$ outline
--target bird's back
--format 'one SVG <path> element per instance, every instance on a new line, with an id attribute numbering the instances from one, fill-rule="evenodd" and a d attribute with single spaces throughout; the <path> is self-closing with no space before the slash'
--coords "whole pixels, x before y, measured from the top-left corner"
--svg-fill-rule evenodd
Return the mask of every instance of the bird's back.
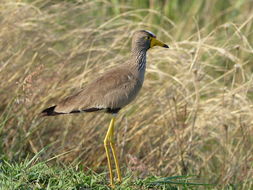
<path id="1" fill-rule="evenodd" d="M 69 113 L 73 112 L 98 110 L 102 109 L 113 110 L 119 110 L 130 102 L 135 98 L 139 91 L 142 86 L 144 74 L 139 73 L 136 69 L 127 64 L 121 66 L 111 70 L 105 73 L 93 81 L 87 84 L 86 87 L 76 94 L 67 98 L 61 102 L 55 107 L 54 111 L 58 113 Z"/>

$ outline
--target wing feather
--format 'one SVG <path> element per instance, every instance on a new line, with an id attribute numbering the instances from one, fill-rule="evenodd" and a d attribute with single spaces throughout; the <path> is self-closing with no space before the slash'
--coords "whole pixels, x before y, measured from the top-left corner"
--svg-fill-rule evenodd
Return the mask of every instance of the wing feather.
<path id="1" fill-rule="evenodd" d="M 93 108 L 104 109 L 111 108 L 109 109 L 121 108 L 128 104 L 128 103 L 134 99 L 138 92 L 141 87 L 141 85 L 138 80 L 136 76 L 132 73 L 129 67 L 119 67 L 105 73 L 101 76 L 92 82 L 86 85 L 86 87 L 76 94 L 72 95 L 61 102 L 56 106 L 55 111 L 61 113 L 68 113 L 79 110 L 80 111 Z"/>

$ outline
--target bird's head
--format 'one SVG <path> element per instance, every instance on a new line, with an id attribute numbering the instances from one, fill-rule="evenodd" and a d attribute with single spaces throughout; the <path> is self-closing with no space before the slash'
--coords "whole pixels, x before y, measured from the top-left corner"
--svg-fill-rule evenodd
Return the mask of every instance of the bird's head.
<path id="1" fill-rule="evenodd" d="M 132 49 L 135 51 L 142 50 L 146 50 L 146 51 L 151 48 L 155 46 L 160 46 L 165 48 L 169 48 L 169 46 L 162 42 L 156 39 L 156 37 L 152 32 L 145 30 L 138 30 L 140 31 L 136 31 L 133 35 L 132 42 Z"/>

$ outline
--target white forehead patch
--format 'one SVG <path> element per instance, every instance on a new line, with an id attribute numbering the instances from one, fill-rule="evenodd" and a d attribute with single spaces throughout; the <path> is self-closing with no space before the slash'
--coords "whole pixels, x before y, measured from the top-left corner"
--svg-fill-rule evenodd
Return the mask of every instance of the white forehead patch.
<path id="1" fill-rule="evenodd" d="M 150 31 L 146 30 L 144 31 L 150 34 L 150 35 L 156 38 L 156 35 Z"/>

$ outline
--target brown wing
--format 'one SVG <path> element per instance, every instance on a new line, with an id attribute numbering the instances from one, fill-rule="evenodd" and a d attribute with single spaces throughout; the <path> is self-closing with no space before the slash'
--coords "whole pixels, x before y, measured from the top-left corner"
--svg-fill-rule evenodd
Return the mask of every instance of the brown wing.
<path id="1" fill-rule="evenodd" d="M 55 107 L 54 111 L 60 113 L 68 113 L 78 111 L 82 111 L 92 109 L 105 109 L 109 108 L 112 109 L 121 108 L 126 105 L 135 98 L 138 92 L 141 87 L 141 85 L 138 81 L 137 77 L 132 73 L 128 67 L 124 66 L 125 67 L 119 67 L 112 70 L 108 72 L 103 74 L 103 75 L 87 85 L 83 90 L 76 94 L 67 98 L 61 102 Z"/>

